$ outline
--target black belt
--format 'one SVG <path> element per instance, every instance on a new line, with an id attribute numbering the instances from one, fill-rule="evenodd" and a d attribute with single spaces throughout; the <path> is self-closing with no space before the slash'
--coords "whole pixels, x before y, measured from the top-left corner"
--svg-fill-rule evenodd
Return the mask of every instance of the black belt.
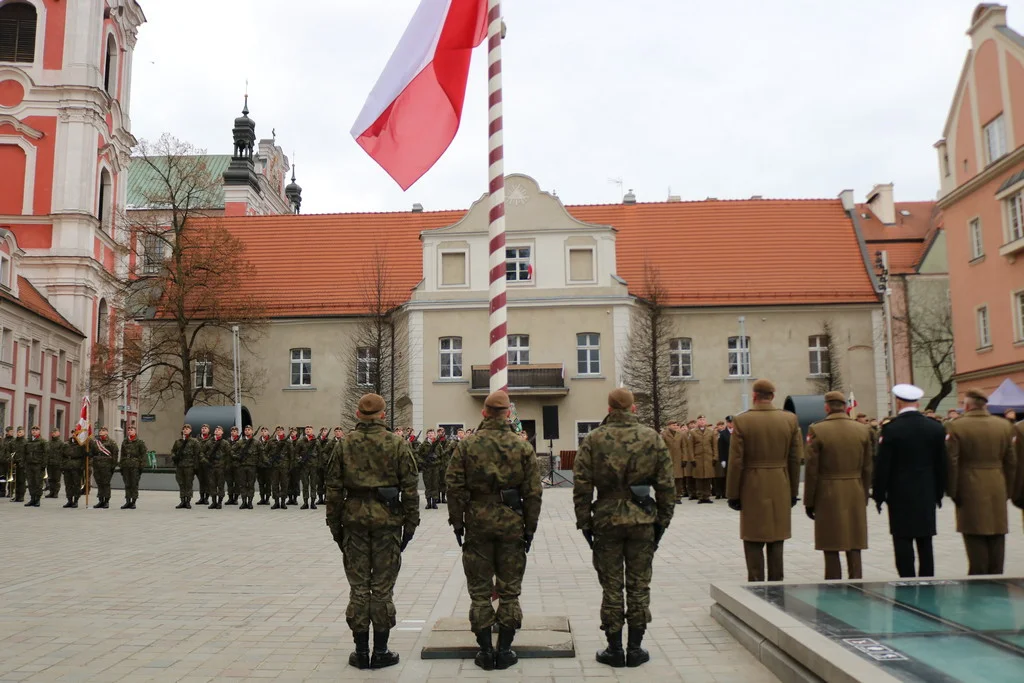
<path id="1" fill-rule="evenodd" d="M 604 499 L 619 500 L 628 500 L 632 499 L 632 495 L 630 492 L 616 491 L 605 492 L 598 489 L 598 494 L 597 496 L 598 500 Z"/>

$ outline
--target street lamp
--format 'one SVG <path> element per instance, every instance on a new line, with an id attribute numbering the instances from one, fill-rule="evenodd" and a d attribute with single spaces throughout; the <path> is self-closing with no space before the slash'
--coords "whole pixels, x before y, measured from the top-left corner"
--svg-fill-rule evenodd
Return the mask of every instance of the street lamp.
<path id="1" fill-rule="evenodd" d="M 886 326 L 886 366 L 888 385 L 887 389 L 891 389 L 895 382 L 894 359 L 892 324 L 890 276 L 887 252 L 877 250 L 874 264 L 879 284 L 879 293 L 883 293 L 883 310 Z M 887 391 L 889 406 L 889 414 L 892 415 L 892 402 L 891 391 Z"/>

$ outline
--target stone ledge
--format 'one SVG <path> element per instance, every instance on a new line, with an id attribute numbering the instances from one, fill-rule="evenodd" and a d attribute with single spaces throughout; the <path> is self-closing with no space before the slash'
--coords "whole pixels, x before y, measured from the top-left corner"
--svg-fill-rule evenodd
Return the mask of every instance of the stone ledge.
<path id="1" fill-rule="evenodd" d="M 523 627 L 517 633 L 512 647 L 521 659 L 542 658 L 572 658 L 576 656 L 573 638 L 568 618 L 559 616 L 533 616 L 524 618 Z M 421 650 L 421 659 L 472 659 L 479 650 L 467 618 L 447 617 L 438 620 L 433 626 L 426 645 Z"/>

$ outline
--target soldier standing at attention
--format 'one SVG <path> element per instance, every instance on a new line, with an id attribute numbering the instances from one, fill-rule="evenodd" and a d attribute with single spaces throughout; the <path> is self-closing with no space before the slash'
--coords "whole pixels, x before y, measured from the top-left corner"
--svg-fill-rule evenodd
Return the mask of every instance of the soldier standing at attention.
<path id="1" fill-rule="evenodd" d="M 274 503 L 271 509 L 287 509 L 288 480 L 291 463 L 291 445 L 286 435 L 283 427 L 279 425 L 276 429 L 274 438 L 270 441 L 266 451 L 266 456 L 271 475 L 272 495 L 274 499 Z"/>
<path id="2" fill-rule="evenodd" d="M 199 497 L 197 504 L 204 505 L 209 503 L 209 471 L 206 459 L 206 452 L 210 447 L 213 440 L 208 423 L 201 426 L 201 432 L 198 441 L 199 451 L 196 463 L 196 469 L 195 473 L 198 479 L 199 485 Z"/>
<path id="3" fill-rule="evenodd" d="M 650 660 L 648 652 L 641 647 L 646 626 L 650 621 L 650 586 L 654 553 L 673 516 L 675 491 L 668 447 L 656 431 L 638 423 L 636 418 L 633 393 L 621 387 L 608 394 L 609 413 L 604 423 L 585 437 L 575 458 L 573 495 L 577 525 L 593 551 L 593 561 L 603 591 L 600 616 L 609 646 L 596 654 L 597 661 L 614 667 L 638 666 Z M 623 652 L 622 635 L 623 623 L 629 623 L 627 647 Z M 655 499 L 649 495 L 653 486 Z M 597 501 L 592 499 L 596 487 Z"/>
<path id="4" fill-rule="evenodd" d="M 1005 418 L 990 414 L 987 409 L 988 398 L 978 390 L 972 389 L 966 392 L 963 416 L 947 426 L 948 481 L 947 490 L 956 507 L 957 531 L 962 534 L 969 564 L 969 575 L 1003 574 L 1005 551 L 1005 536 L 1008 532 L 1007 501 L 1010 497 L 1018 465 L 1014 448 L 1014 425 Z"/>
<path id="5" fill-rule="evenodd" d="M 915 543 L 919 564 L 917 577 L 934 577 L 934 561 L 932 537 L 936 535 L 936 508 L 941 506 L 946 484 L 945 430 L 942 425 L 920 413 L 918 403 L 925 393 L 914 385 L 898 384 L 893 389 L 898 416 L 882 426 L 877 451 L 872 496 L 880 514 L 883 502 L 888 504 L 889 524 L 893 542 L 896 567 L 900 577 L 915 577 Z"/>
<path id="6" fill-rule="evenodd" d="M 439 427 L 436 432 L 439 443 L 440 460 L 436 477 L 438 485 L 439 502 L 443 504 L 447 504 L 447 492 L 446 473 L 455 445 L 453 440 L 448 438 L 447 432 L 443 428 Z"/>
<path id="7" fill-rule="evenodd" d="M 12 496 L 13 482 L 9 480 L 12 462 L 11 456 L 13 439 L 13 428 L 7 425 L 4 430 L 4 437 L 0 449 L 0 477 L 4 478 L 5 482 L 4 487 L 4 496 Z"/>
<path id="8" fill-rule="evenodd" d="M 92 444 L 81 445 L 72 437 L 67 443 L 62 464 L 62 471 L 64 478 L 64 484 L 67 501 L 63 508 L 77 508 L 82 489 L 84 461 Z"/>
<path id="9" fill-rule="evenodd" d="M 226 461 L 230 459 L 231 455 L 229 444 L 223 437 L 223 428 L 219 425 L 215 428 L 213 437 L 208 443 L 203 455 L 209 477 L 208 490 L 211 501 L 207 509 L 222 509 L 222 503 L 224 496 L 224 469 Z"/>
<path id="10" fill-rule="evenodd" d="M 300 509 L 316 509 L 317 479 L 317 473 L 319 445 L 312 426 L 306 426 L 303 435 L 294 445 L 294 455 L 299 476 L 303 504 Z"/>
<path id="11" fill-rule="evenodd" d="M 441 476 L 441 446 L 435 437 L 434 429 L 428 429 L 424 441 L 419 448 L 419 465 L 423 475 L 425 494 L 427 501 L 425 509 L 437 509 L 437 503 L 440 497 L 439 492 L 439 476 Z"/>
<path id="12" fill-rule="evenodd" d="M 686 474 L 685 480 L 687 491 L 687 498 L 692 501 L 698 500 L 697 486 L 694 476 L 695 465 L 693 444 L 690 435 L 696 429 L 697 425 L 696 420 L 692 420 L 685 425 L 683 431 L 687 437 L 684 442 L 685 475 Z"/>
<path id="13" fill-rule="evenodd" d="M 483 420 L 475 433 L 458 444 L 447 471 L 449 522 L 463 551 L 463 563 L 471 605 L 469 619 L 480 649 L 473 661 L 484 670 L 506 669 L 519 660 L 511 647 L 517 629 L 521 628 L 522 616 L 519 598 L 528 552 L 538 525 L 542 492 L 536 455 L 529 443 L 516 437 L 508 421 L 510 402 L 507 393 L 498 391 L 490 394 L 484 401 Z M 496 622 L 499 627 L 497 651 L 493 648 L 491 630 Z M 499 604 L 496 612 L 491 601 L 492 590 L 497 593 Z"/>
<path id="14" fill-rule="evenodd" d="M 842 392 L 832 391 L 825 395 L 826 419 L 810 426 L 807 438 L 807 457 L 804 492 L 806 515 L 814 521 L 815 549 L 824 552 L 825 580 L 842 579 L 842 570 L 839 553 L 845 550 L 849 579 L 862 579 L 861 550 L 868 548 L 866 507 L 869 501 L 874 443 L 869 427 L 850 418 L 846 412 L 846 399 Z"/>
<path id="15" fill-rule="evenodd" d="M 696 429 L 690 431 L 690 436 L 694 461 L 694 476 L 699 504 L 711 504 L 712 484 L 716 474 L 715 465 L 717 458 L 717 445 L 718 433 L 707 424 L 705 416 L 699 415 L 697 421 Z"/>
<path id="16" fill-rule="evenodd" d="M 12 458 L 14 474 L 14 480 L 13 485 L 14 495 L 13 502 L 24 502 L 24 498 L 27 486 L 27 480 L 24 462 L 24 448 L 26 441 L 24 427 L 18 426 L 15 437 L 11 445 Z"/>
<path id="17" fill-rule="evenodd" d="M 138 488 L 141 470 L 147 451 L 145 442 L 137 438 L 137 428 L 133 425 L 127 428 L 126 437 L 123 441 L 121 447 L 119 468 L 123 478 L 126 501 L 120 509 L 136 509 L 135 505 L 138 495 Z"/>
<path id="18" fill-rule="evenodd" d="M 288 439 L 290 448 L 289 451 L 290 455 L 287 490 L 287 502 L 293 505 L 297 505 L 297 500 L 300 493 L 300 478 L 301 480 L 299 457 L 299 430 L 293 426 L 289 431 L 289 435 Z"/>
<path id="19" fill-rule="evenodd" d="M 684 481 L 683 442 L 686 436 L 680 429 L 678 421 L 673 420 L 669 422 L 666 429 L 660 434 L 668 447 L 673 467 L 673 475 L 676 493 L 676 504 L 681 504 L 685 488 Z"/>
<path id="20" fill-rule="evenodd" d="M 236 479 L 238 490 L 238 494 L 241 498 L 239 509 L 253 509 L 252 501 L 255 491 L 256 468 L 260 458 L 260 448 L 253 437 L 253 429 L 251 425 L 245 425 L 243 436 L 234 446 L 233 460 L 236 472 Z"/>
<path id="21" fill-rule="evenodd" d="M 193 481 L 195 469 L 200 456 L 200 445 L 196 439 L 191 438 L 192 428 L 186 423 L 182 428 L 181 438 L 175 441 L 172 447 L 172 461 L 176 469 L 176 478 L 179 489 L 180 502 L 175 509 L 191 509 L 191 500 L 193 493 Z"/>
<path id="22" fill-rule="evenodd" d="M 46 444 L 44 440 L 40 438 L 40 427 L 34 424 L 30 430 L 30 436 L 23 446 L 23 460 L 30 500 L 24 506 L 39 507 L 43 492 L 43 475 L 45 471 L 47 461 Z"/>
<path id="23" fill-rule="evenodd" d="M 105 509 L 109 508 L 109 502 L 111 494 L 111 481 L 114 469 L 118 459 L 118 447 L 113 441 L 109 440 L 108 431 L 105 426 L 100 426 L 98 430 L 98 437 L 95 441 L 95 448 L 90 451 L 90 467 L 97 486 L 98 502 L 92 507 Z"/>
<path id="24" fill-rule="evenodd" d="M 240 435 L 238 425 L 233 425 L 230 429 L 228 444 L 228 448 L 229 456 L 225 459 L 224 468 L 225 485 L 227 492 L 227 499 L 226 504 L 231 505 L 237 505 L 239 492 L 237 485 L 235 454 L 237 453 L 236 447 L 240 440 Z"/>
<path id="25" fill-rule="evenodd" d="M 767 545 L 767 580 L 780 582 L 784 576 L 783 545 L 791 536 L 791 508 L 796 505 L 799 486 L 800 465 L 803 455 L 803 441 L 796 415 L 772 406 L 776 388 L 768 379 L 758 379 L 753 386 L 753 408 L 733 418 L 734 431 L 731 438 L 726 494 L 730 508 L 740 511 L 740 535 L 743 542 L 749 581 L 765 581 L 765 549 Z"/>
<path id="26" fill-rule="evenodd" d="M 59 497 L 61 482 L 61 468 L 65 443 L 61 438 L 59 429 L 53 428 L 51 431 L 51 437 L 46 446 L 47 455 L 46 460 L 47 478 L 49 491 L 45 497 L 55 499 Z"/>
<path id="27" fill-rule="evenodd" d="M 325 504 L 326 488 L 326 465 L 331 453 L 332 445 L 330 441 L 330 432 L 327 427 L 321 427 L 318 438 L 318 448 L 316 460 L 317 464 L 317 498 L 315 502 L 318 504 Z"/>
<path id="28" fill-rule="evenodd" d="M 385 428 L 385 400 L 377 394 L 366 394 L 360 398 L 356 412 L 358 423 L 346 439 L 337 442 L 328 462 L 326 522 L 343 553 L 344 566 L 350 589 L 346 618 L 353 635 L 356 650 L 350 655 L 349 664 L 360 669 L 388 667 L 399 663 L 399 655 L 388 649 L 389 632 L 396 624 L 393 594 L 401 563 L 401 553 L 412 539 L 419 522 L 418 497 L 418 476 L 415 460 L 407 443 Z M 369 647 L 369 632 L 372 625 L 374 636 L 372 656 Z"/>

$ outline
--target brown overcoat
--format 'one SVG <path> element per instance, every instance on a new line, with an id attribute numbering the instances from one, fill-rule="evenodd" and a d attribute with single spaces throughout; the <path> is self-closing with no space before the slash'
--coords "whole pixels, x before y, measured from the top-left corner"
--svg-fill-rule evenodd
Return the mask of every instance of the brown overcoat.
<path id="1" fill-rule="evenodd" d="M 964 534 L 979 535 L 996 535 L 1008 533 L 1007 501 L 1016 476 L 1016 458 L 1013 442 L 1013 426 L 1004 418 L 992 415 L 985 410 L 969 410 L 961 418 L 948 422 L 946 446 L 948 462 L 947 494 L 956 502 L 957 531 Z"/>
<path id="2" fill-rule="evenodd" d="M 681 432 L 667 427 L 662 433 L 663 438 L 668 447 L 673 467 L 673 477 L 676 479 L 681 479 L 685 477 L 684 468 L 684 451 L 683 442 L 686 436 Z"/>
<path id="3" fill-rule="evenodd" d="M 727 472 L 726 495 L 728 499 L 741 501 L 740 524 L 741 540 L 755 542 L 772 542 L 785 540 L 791 537 L 791 514 L 792 500 L 798 495 L 800 464 L 803 454 L 803 441 L 796 415 L 776 408 L 769 404 L 757 404 L 750 410 L 735 416 Z"/>
<path id="4" fill-rule="evenodd" d="M 815 511 L 815 549 L 823 551 L 861 550 L 868 548 L 866 507 L 872 475 L 873 445 L 871 429 L 841 413 L 833 413 L 809 427 L 804 489 L 804 502 L 806 507 Z"/>
<path id="5" fill-rule="evenodd" d="M 1015 483 L 1011 495 L 1013 503 L 1018 507 L 1024 509 L 1024 420 L 1016 423 L 1014 431 L 1014 442 L 1016 458 L 1016 470 Z M 1022 512 L 1022 522 L 1024 522 L 1024 510 Z"/>
<path id="6" fill-rule="evenodd" d="M 713 426 L 706 426 L 703 431 L 699 428 L 691 430 L 689 434 L 694 463 L 693 477 L 699 479 L 713 479 L 715 475 L 715 462 L 717 458 L 717 433 Z"/>

